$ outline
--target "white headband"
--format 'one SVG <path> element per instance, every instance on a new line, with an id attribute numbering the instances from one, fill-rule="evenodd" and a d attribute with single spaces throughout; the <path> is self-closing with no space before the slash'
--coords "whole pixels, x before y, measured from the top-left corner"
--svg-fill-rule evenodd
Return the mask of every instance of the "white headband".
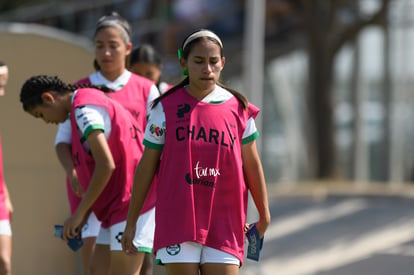
<path id="1" fill-rule="evenodd" d="M 129 33 L 127 29 L 122 25 L 118 19 L 105 19 L 107 20 L 103 20 L 97 24 L 96 30 L 98 31 L 103 28 L 110 27 L 112 27 L 118 29 L 121 33 L 121 35 L 126 45 L 127 44 L 131 42 L 131 38 Z M 96 32 L 95 35 L 96 37 Z"/>
<path id="2" fill-rule="evenodd" d="M 7 74 L 8 72 L 8 67 L 5 65 L 1 66 L 0 67 L 0 74 Z"/>
<path id="3" fill-rule="evenodd" d="M 203 30 L 196 32 L 189 36 L 185 41 L 183 45 L 182 50 L 184 50 L 187 45 L 192 41 L 198 38 L 203 37 L 209 37 L 215 39 L 219 43 L 221 48 L 223 48 L 223 46 L 222 42 L 218 36 L 214 33 L 210 31 L 206 30 Z"/>

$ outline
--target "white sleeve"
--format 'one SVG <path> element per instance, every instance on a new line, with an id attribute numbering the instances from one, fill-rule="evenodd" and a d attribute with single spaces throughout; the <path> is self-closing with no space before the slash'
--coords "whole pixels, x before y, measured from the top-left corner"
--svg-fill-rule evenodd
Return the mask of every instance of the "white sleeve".
<path id="1" fill-rule="evenodd" d="M 254 118 L 250 117 L 247 123 L 245 131 L 244 131 L 242 139 L 244 140 L 245 139 L 254 136 L 252 135 L 257 135 L 257 129 L 256 127 Z"/>
<path id="2" fill-rule="evenodd" d="M 148 146 L 148 143 L 153 145 L 156 147 L 163 146 L 165 142 L 165 114 L 161 102 L 159 102 L 155 108 L 151 109 L 149 116 L 148 121 L 145 132 L 144 139 L 144 144 L 146 143 Z"/>
<path id="3" fill-rule="evenodd" d="M 68 119 L 64 122 L 59 124 L 55 139 L 55 146 L 60 143 L 72 144 L 71 133 L 71 124 L 70 119 Z"/>
<path id="4" fill-rule="evenodd" d="M 146 115 L 148 116 L 151 110 L 152 106 L 152 102 L 161 95 L 156 85 L 152 85 L 150 91 L 147 102 L 146 107 Z"/>
<path id="5" fill-rule="evenodd" d="M 107 139 L 108 139 L 111 129 L 111 123 L 108 111 L 104 107 L 92 105 L 84 105 L 86 106 L 79 107 L 75 109 L 76 122 L 80 132 L 81 132 L 82 136 L 86 139 L 90 132 L 94 130 L 100 129 L 104 132 Z"/>

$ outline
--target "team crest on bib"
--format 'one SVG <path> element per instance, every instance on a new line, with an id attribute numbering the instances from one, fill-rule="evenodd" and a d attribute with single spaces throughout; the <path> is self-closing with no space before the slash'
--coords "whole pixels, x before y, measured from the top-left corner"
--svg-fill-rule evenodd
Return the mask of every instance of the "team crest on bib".
<path id="1" fill-rule="evenodd" d="M 179 254 L 181 249 L 180 244 L 175 244 L 177 245 L 168 246 L 166 247 L 166 251 L 169 255 L 174 256 L 178 254 Z"/>

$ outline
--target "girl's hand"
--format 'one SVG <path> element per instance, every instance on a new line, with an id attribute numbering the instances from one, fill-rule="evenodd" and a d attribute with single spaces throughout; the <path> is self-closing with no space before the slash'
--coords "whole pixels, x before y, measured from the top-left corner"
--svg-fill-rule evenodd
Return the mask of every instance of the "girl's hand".
<path id="1" fill-rule="evenodd" d="M 81 228 L 81 226 L 84 220 L 84 217 L 80 215 L 76 210 L 75 213 L 67 219 L 64 223 L 63 235 L 63 239 L 67 241 L 67 240 L 75 237 L 79 235 Z"/>
<path id="2" fill-rule="evenodd" d="M 256 223 L 256 227 L 259 233 L 260 238 L 264 238 L 263 237 L 270 223 L 270 219 L 269 221 L 265 220 L 260 220 Z"/>
<path id="3" fill-rule="evenodd" d="M 246 223 L 244 227 L 244 234 L 246 235 L 250 227 L 250 224 Z"/>
<path id="4" fill-rule="evenodd" d="M 133 241 L 135 237 L 136 227 L 135 225 L 132 226 L 127 224 L 123 233 L 121 241 L 123 251 L 128 255 L 135 255 L 138 253 L 138 249 L 134 246 Z"/>
<path id="5" fill-rule="evenodd" d="M 259 220 L 259 221 L 255 223 L 255 225 L 259 233 L 260 238 L 264 238 L 263 237 L 270 223 L 270 220 Z M 244 234 L 246 235 L 248 231 L 250 228 L 250 224 L 246 223 L 244 227 Z"/>

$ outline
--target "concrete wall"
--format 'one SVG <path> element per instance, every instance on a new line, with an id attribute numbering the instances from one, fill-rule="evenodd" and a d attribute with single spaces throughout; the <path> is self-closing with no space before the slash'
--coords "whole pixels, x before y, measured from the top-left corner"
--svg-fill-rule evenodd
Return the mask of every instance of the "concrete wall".
<path id="1" fill-rule="evenodd" d="M 79 274 L 79 259 L 77 254 L 73 252 L 61 241 L 53 236 L 53 224 L 62 224 L 69 214 L 69 208 L 66 195 L 65 183 L 63 170 L 58 163 L 54 150 L 53 144 L 57 126 L 53 125 L 46 125 L 42 120 L 33 118 L 24 112 L 19 101 L 20 88 L 25 80 L 32 75 L 43 74 L 59 75 L 65 82 L 73 82 L 87 75 L 92 72 L 93 52 L 91 41 L 54 29 L 31 25 L 11 24 L 0 24 L 0 58 L 8 64 L 10 73 L 9 82 L 6 88 L 6 95 L 0 98 L 0 131 L 2 139 L 5 178 L 9 188 L 15 211 L 12 222 L 13 238 L 13 275 L 20 275 L 35 274 L 52 275 Z"/>

